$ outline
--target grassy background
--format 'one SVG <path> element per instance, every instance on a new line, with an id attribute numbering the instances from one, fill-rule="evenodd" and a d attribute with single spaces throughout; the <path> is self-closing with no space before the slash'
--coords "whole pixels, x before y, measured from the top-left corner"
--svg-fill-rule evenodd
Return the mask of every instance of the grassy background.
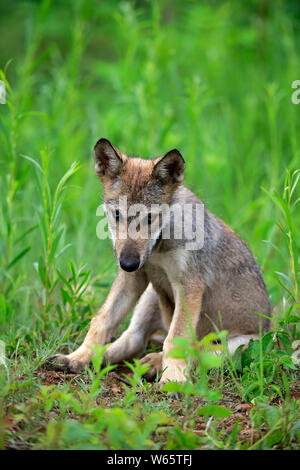
<path id="1" fill-rule="evenodd" d="M 296 0 L 258 1 L 177 1 L 141 2 L 78 0 L 71 1 L 39 1 L 0 2 L 0 67 L 11 88 L 6 105 L 0 105 L 0 332 L 10 354 L 12 370 L 32 371 L 39 362 L 57 347 L 72 347 L 105 297 L 116 270 L 110 242 L 96 239 L 96 209 L 101 200 L 102 188 L 93 171 L 92 148 L 99 137 L 106 137 L 124 152 L 135 156 L 154 157 L 177 146 L 187 162 L 185 183 L 221 218 L 242 236 L 252 249 L 261 266 L 276 315 L 282 315 L 287 307 L 289 299 L 275 272 L 290 276 L 291 263 L 285 238 L 277 223 L 281 212 L 264 190 L 282 193 L 287 169 L 299 169 L 300 147 L 300 107 L 291 103 L 291 83 L 300 77 L 300 6 Z M 75 160 L 83 166 L 70 179 L 64 202 L 57 212 L 57 227 L 52 235 L 41 228 L 51 205 L 45 198 L 45 182 L 36 168 L 24 155 L 42 164 L 53 195 L 58 182 Z M 94 289 L 69 308 L 56 269 L 64 276 L 70 276 L 69 260 L 90 274 L 89 283 Z M 300 210 L 296 206 L 293 215 L 296 241 L 300 235 Z M 47 259 L 47 241 L 53 234 L 54 253 L 51 260 Z M 43 281 L 43 268 L 49 280 Z M 54 257 L 67 245 L 60 257 Z M 300 196 L 296 187 L 294 197 Z"/>

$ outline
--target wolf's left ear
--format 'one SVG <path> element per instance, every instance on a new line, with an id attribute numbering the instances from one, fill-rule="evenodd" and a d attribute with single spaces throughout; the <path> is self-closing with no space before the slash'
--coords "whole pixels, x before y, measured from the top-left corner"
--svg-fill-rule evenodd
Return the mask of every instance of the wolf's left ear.
<path id="1" fill-rule="evenodd" d="M 155 165 L 152 172 L 152 176 L 160 180 L 165 184 L 178 184 L 183 182 L 184 176 L 185 162 L 181 154 L 177 149 L 173 149 L 164 155 Z"/>
<path id="2" fill-rule="evenodd" d="M 107 176 L 113 178 L 117 176 L 120 172 L 123 166 L 123 162 L 117 152 L 117 149 L 112 145 L 110 141 L 104 138 L 100 138 L 97 142 L 94 148 L 95 166 L 95 170 L 96 174 L 100 177 Z"/>

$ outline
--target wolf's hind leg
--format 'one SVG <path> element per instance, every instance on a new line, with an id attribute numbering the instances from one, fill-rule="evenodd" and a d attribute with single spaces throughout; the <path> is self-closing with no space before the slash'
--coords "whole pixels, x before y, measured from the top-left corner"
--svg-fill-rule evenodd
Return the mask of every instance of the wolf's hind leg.
<path id="1" fill-rule="evenodd" d="M 163 351 L 156 353 L 150 353 L 145 356 L 141 359 L 141 364 L 147 364 L 150 366 L 149 370 L 142 376 L 148 381 L 153 381 L 158 375 L 162 373 L 162 361 Z"/>
<path id="2" fill-rule="evenodd" d="M 255 340 L 259 339 L 259 335 L 257 334 L 253 334 L 249 335 L 241 335 L 233 337 L 228 339 L 228 349 L 231 355 L 233 355 L 237 348 L 242 345 L 246 348 L 248 344 L 251 339 Z"/>
<path id="3" fill-rule="evenodd" d="M 166 334 L 163 334 L 156 332 L 154 333 L 153 333 L 149 339 L 149 343 L 153 343 L 156 346 L 163 346 L 166 336 Z"/>
<path id="4" fill-rule="evenodd" d="M 143 352 L 147 346 L 150 337 L 155 331 L 162 328 L 160 308 L 159 306 L 158 297 L 151 284 L 150 284 L 142 296 L 135 309 L 128 329 L 114 342 L 110 345 L 105 354 L 105 360 L 110 363 L 115 364 L 125 360 L 129 360 L 135 357 L 139 357 Z"/>

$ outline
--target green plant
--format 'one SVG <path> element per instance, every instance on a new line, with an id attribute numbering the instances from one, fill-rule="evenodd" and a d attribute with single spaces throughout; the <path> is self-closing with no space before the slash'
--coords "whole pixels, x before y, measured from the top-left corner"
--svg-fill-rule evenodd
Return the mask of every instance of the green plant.
<path id="1" fill-rule="evenodd" d="M 255 427 L 261 431 L 262 431 L 265 426 L 266 433 L 262 433 L 262 437 L 250 448 L 256 449 L 287 448 L 296 448 L 297 442 L 300 436 L 299 431 L 300 427 L 299 414 L 299 404 L 294 399 L 292 401 L 280 407 L 272 406 L 262 402 L 258 401 L 257 406 L 251 410 L 251 418 Z"/>
<path id="2" fill-rule="evenodd" d="M 282 399 L 290 397 L 289 383 L 294 375 L 293 371 L 297 371 L 297 367 L 293 360 L 293 352 L 292 344 L 286 332 L 282 331 L 270 332 L 266 334 L 259 340 L 254 341 L 250 340 L 248 347 L 244 351 L 241 345 L 236 351 L 233 358 L 236 370 L 242 373 L 241 382 L 243 386 L 243 395 L 246 400 L 250 400 L 258 396 L 262 399 L 271 399 L 278 396 Z M 279 348 L 281 343 L 284 349 Z"/>
<path id="3" fill-rule="evenodd" d="M 54 274 L 55 260 L 71 245 L 66 243 L 61 249 L 59 245 L 64 232 L 64 227 L 59 226 L 58 221 L 59 216 L 65 195 L 66 188 L 66 184 L 70 178 L 79 168 L 78 163 L 73 163 L 70 168 L 59 181 L 53 195 L 51 192 L 48 181 L 49 158 L 47 152 L 42 150 L 41 154 L 42 166 L 35 160 L 27 156 L 23 156 L 28 160 L 34 164 L 36 179 L 38 186 L 41 204 L 39 211 L 39 225 L 41 234 L 43 250 L 43 254 L 35 264 L 36 271 L 38 272 L 42 287 L 42 302 L 44 310 L 44 318 L 46 319 L 53 305 L 51 302 L 51 296 L 56 285 L 58 278 L 55 279 Z"/>
<path id="4" fill-rule="evenodd" d="M 299 192 L 300 121 L 299 106 L 291 103 L 291 83 L 299 77 L 299 5 L 293 0 L 268 2 L 265 8 L 258 2 L 171 0 L 144 2 L 77 0 L 67 3 L 44 0 L 40 2 L 2 2 L 0 9 L 1 35 L 5 40 L 0 43 L 0 78 L 6 86 L 6 104 L 0 104 L 0 339 L 4 344 L 4 354 L 0 353 L 0 447 L 12 449 L 44 448 L 51 449 L 95 448 L 204 449 L 299 448 L 299 404 L 296 387 L 299 380 L 299 244 L 300 231 Z M 47 370 L 43 364 L 56 350 L 71 351 L 80 342 L 90 320 L 104 300 L 117 268 L 109 240 L 98 241 L 96 237 L 96 208 L 101 198 L 101 190 L 93 169 L 92 148 L 99 137 L 107 137 L 130 153 L 151 157 L 175 147 L 180 149 L 187 163 L 185 184 L 198 194 L 212 211 L 223 219 L 249 244 L 260 264 L 273 306 L 272 331 L 223 362 L 197 341 L 178 341 L 174 353 L 199 362 L 189 384 L 168 384 L 170 394 L 158 391 L 156 384 L 144 383 L 140 362 L 129 363 L 125 376 L 126 386 L 112 375 L 123 377 L 123 369 L 111 371 L 100 367 L 102 351 L 95 355 L 95 367 L 75 376 Z M 117 335 L 123 332 L 128 318 L 119 327 Z M 222 345 L 226 352 L 226 337 L 221 337 Z"/>

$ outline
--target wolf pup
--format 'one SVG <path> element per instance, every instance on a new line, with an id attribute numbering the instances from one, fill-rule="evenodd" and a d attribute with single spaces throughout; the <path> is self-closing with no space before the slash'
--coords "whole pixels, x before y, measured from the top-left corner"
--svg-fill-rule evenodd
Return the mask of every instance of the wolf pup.
<path id="1" fill-rule="evenodd" d="M 106 349 L 105 360 L 111 364 L 141 356 L 154 332 L 160 329 L 166 332 L 161 353 L 150 353 L 141 362 L 151 364 L 146 378 L 156 375 L 157 371 L 163 371 L 160 381 L 160 386 L 169 381 L 186 381 L 184 360 L 169 357 L 168 353 L 173 346 L 172 340 L 178 336 L 188 335 L 188 328 L 193 327 L 200 339 L 217 328 L 228 330 L 228 348 L 232 354 L 240 344 L 247 344 L 251 338 L 257 339 L 259 331 L 259 317 L 253 312 L 259 312 L 265 315 L 270 315 L 270 305 L 264 282 L 257 263 L 245 242 L 221 220 L 207 210 L 199 199 L 183 185 L 185 162 L 179 151 L 175 149 L 158 158 L 151 160 L 129 157 L 122 153 L 107 140 L 102 138 L 94 145 L 95 170 L 103 185 L 105 206 L 119 271 L 105 302 L 96 316 L 92 319 L 90 327 L 82 345 L 69 355 L 57 355 L 50 359 L 56 367 L 76 373 L 89 364 L 94 346 L 109 343 L 116 328 L 126 315 L 135 307 L 129 328 Z M 175 232 L 189 222 L 193 233 L 200 232 L 198 247 L 181 229 L 181 236 L 176 236 Z M 143 218 L 130 215 L 130 209 L 137 206 L 144 208 Z M 142 227 L 151 225 L 151 237 L 142 236 Z M 160 207 L 170 207 L 169 217 L 162 218 Z M 269 329 L 267 318 L 260 318 L 263 330 Z M 127 210 L 122 210 L 119 200 L 126 201 Z M 132 237 L 129 230 L 134 221 L 136 230 Z M 202 208 L 202 217 L 197 217 L 197 208 Z M 177 206 L 177 214 L 172 210 Z M 181 216 L 177 216 L 182 208 Z"/>

